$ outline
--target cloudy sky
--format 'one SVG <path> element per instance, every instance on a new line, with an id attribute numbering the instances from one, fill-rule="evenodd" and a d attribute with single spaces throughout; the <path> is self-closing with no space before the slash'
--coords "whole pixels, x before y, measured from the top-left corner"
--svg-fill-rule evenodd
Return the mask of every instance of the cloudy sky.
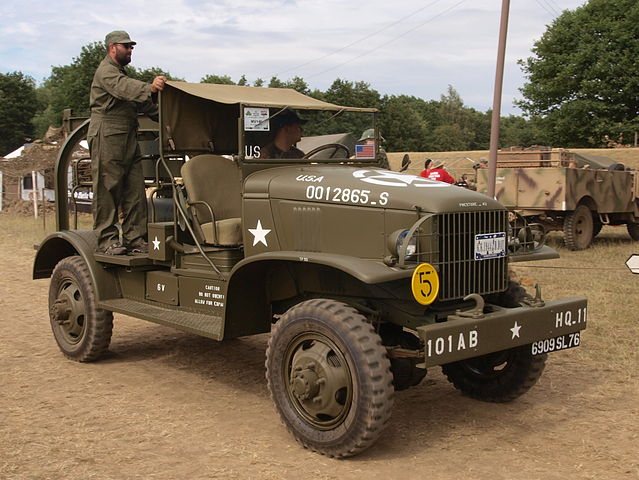
<path id="1" fill-rule="evenodd" d="M 52 65 L 68 65 L 86 43 L 104 40 L 104 35 L 113 29 L 125 29 L 138 44 L 134 52 L 132 65 L 142 68 L 157 66 L 188 81 L 197 82 L 207 74 L 230 75 L 236 82 L 243 73 L 251 83 L 258 77 L 267 80 L 277 75 L 282 81 L 299 75 L 313 88 L 326 89 L 337 78 L 368 83 L 382 94 L 410 94 L 427 100 L 438 99 L 451 84 L 460 94 L 466 105 L 484 111 L 492 107 L 492 100 L 501 5 L 501 0 L 156 0 L 112 0 L 105 2 L 70 0 L 3 0 L 0 5 L 0 74 L 19 70 L 40 82 L 50 74 Z M 511 4 L 502 107 L 502 114 L 520 113 L 512 104 L 525 80 L 516 61 L 530 56 L 533 44 L 564 9 L 574 9 L 584 4 L 586 0 L 513 0 Z"/>

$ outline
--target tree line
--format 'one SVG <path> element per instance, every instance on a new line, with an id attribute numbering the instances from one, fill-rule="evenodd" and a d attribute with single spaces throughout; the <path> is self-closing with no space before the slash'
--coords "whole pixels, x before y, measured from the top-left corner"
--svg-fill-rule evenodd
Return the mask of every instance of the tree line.
<path id="1" fill-rule="evenodd" d="M 639 3 L 634 0 L 591 0 L 573 11 L 566 10 L 549 25 L 545 33 L 534 45 L 532 56 L 519 62 L 527 80 L 520 90 L 524 98 L 516 103 L 524 114 L 501 117 L 500 147 L 542 145 L 571 148 L 580 147 L 604 147 L 612 141 L 630 143 L 639 127 L 639 24 Z M 300 77 L 284 80 L 274 77 L 267 81 L 258 77 L 251 84 L 243 74 L 236 82 L 228 75 L 208 74 L 200 82 L 294 89 L 309 96 L 333 103 L 361 107 L 374 107 L 380 110 L 379 123 L 387 151 L 445 151 L 487 149 L 489 144 L 491 110 L 483 112 L 467 106 L 451 85 L 436 101 L 406 95 L 382 95 L 364 81 L 350 81 L 338 78 L 324 91 L 313 89 Z M 96 68 L 106 53 L 104 43 L 97 42 L 82 46 L 80 54 L 68 65 L 52 67 L 51 75 L 39 86 L 29 77 L 20 72 L 0 73 L 0 156 L 23 144 L 25 137 L 41 136 L 49 125 L 59 125 L 64 108 L 71 108 L 78 114 L 87 113 L 90 84 Z M 160 68 L 138 69 L 130 66 L 126 68 L 131 77 L 146 81 L 163 74 L 170 80 L 183 80 Z"/>

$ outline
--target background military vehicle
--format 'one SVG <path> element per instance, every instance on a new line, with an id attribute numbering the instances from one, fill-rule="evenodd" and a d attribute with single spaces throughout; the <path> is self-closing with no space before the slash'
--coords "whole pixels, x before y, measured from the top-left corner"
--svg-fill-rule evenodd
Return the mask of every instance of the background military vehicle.
<path id="1" fill-rule="evenodd" d="M 146 255 L 112 256 L 95 253 L 96 238 L 92 231 L 70 229 L 66 199 L 68 171 L 77 144 L 86 133 L 86 123 L 71 135 L 62 149 L 56 170 L 58 230 L 43 240 L 35 257 L 34 278 L 51 277 L 49 298 L 51 327 L 58 345 L 66 357 L 82 362 L 97 360 L 109 348 L 114 311 L 219 340 L 271 332 L 266 355 L 266 381 L 278 413 L 291 434 L 305 447 L 336 458 L 354 455 L 373 444 L 390 418 L 395 391 L 419 384 L 429 367 L 439 365 L 456 388 L 477 399 L 496 402 L 510 401 L 527 391 L 542 374 L 548 352 L 578 346 L 586 321 L 586 299 L 573 298 L 544 302 L 538 290 L 534 299 L 509 278 L 509 262 L 555 257 L 557 253 L 532 241 L 529 229 L 509 227 L 506 209 L 493 199 L 468 190 L 406 174 L 379 169 L 376 147 L 355 145 L 355 151 L 339 143 L 324 144 L 295 159 L 268 159 L 260 157 L 261 149 L 271 139 L 274 120 L 287 109 L 296 109 L 312 133 L 330 135 L 376 128 L 376 110 L 338 106 L 301 95 L 293 90 L 169 82 L 160 95 L 159 137 L 145 140 L 157 146 L 157 154 L 149 153 L 150 252 Z"/>
<path id="2" fill-rule="evenodd" d="M 546 231 L 563 230 L 566 246 L 574 251 L 587 248 L 604 225 L 625 225 L 632 240 L 639 240 L 639 173 L 605 157 L 572 153 L 563 149 L 536 150 L 500 151 L 498 155 L 496 181 L 496 197 L 502 204 L 524 216 L 528 221 L 542 225 Z M 479 168 L 477 172 L 477 189 L 481 192 L 487 192 L 487 169 Z"/>

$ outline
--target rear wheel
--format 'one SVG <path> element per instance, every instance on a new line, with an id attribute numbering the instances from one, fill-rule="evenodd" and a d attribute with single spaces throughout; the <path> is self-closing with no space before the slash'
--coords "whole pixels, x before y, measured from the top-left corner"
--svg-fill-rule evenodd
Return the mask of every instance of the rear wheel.
<path id="1" fill-rule="evenodd" d="M 564 220 L 564 240 L 567 247 L 571 250 L 582 250 L 588 247 L 592 243 L 594 229 L 593 220 L 593 216 L 589 208 L 585 205 L 579 205 L 576 209 L 568 214 Z"/>
<path id="2" fill-rule="evenodd" d="M 380 338 L 361 314 L 344 303 L 323 299 L 317 299 L 304 302 L 290 309 L 274 326 L 266 354 L 266 375 L 271 396 L 286 427 L 304 447 L 332 457 L 348 457 L 363 451 L 374 443 L 390 418 L 393 402 L 393 390 L 390 364 Z"/>
<path id="3" fill-rule="evenodd" d="M 483 401 L 498 402 L 505 402 L 513 400 L 528 391 L 539 379 L 544 369 L 547 355 L 531 355 L 531 344 L 519 347 L 444 365 L 442 371 L 458 390 L 469 396 Z"/>
<path id="4" fill-rule="evenodd" d="M 59 347 L 65 356 L 76 361 L 85 362 L 97 360 L 108 348 L 112 334 L 113 318 L 112 312 L 96 308 L 96 298 L 94 288 L 86 262 L 79 255 L 63 258 L 55 267 L 51 280 L 49 292 L 49 301 L 50 321 L 54 336 Z"/>
<path id="5" fill-rule="evenodd" d="M 637 241 L 639 241 L 639 224 L 637 223 L 628 223 L 627 225 L 627 229 L 628 233 L 632 239 L 632 240 Z"/>

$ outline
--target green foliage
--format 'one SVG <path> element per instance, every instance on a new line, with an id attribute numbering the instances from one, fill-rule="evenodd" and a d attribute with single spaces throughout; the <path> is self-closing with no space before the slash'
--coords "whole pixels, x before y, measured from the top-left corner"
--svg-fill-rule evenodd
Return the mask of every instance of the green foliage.
<path id="1" fill-rule="evenodd" d="M 384 96 L 380 104 L 380 129 L 385 141 L 385 148 L 389 151 L 421 151 L 430 150 L 428 140 L 431 122 L 427 118 L 432 105 L 417 97 L 404 95 L 396 96 Z"/>
<path id="2" fill-rule="evenodd" d="M 157 67 L 150 68 L 139 70 L 133 67 L 127 67 L 127 71 L 128 75 L 132 78 L 143 81 L 147 83 L 151 83 L 155 77 L 160 76 L 164 76 L 167 80 L 176 81 L 185 81 L 183 78 L 176 77 L 169 73 Z"/>
<path id="3" fill-rule="evenodd" d="M 220 84 L 235 85 L 235 83 L 230 76 L 226 75 L 221 76 L 219 75 L 207 75 L 201 79 L 200 82 L 203 83 Z"/>
<path id="4" fill-rule="evenodd" d="M 573 11 L 566 11 L 551 24 L 540 40 L 535 43 L 532 57 L 519 62 L 529 81 L 521 89 L 524 99 L 518 104 L 526 114 L 536 118 L 534 123 L 548 143 L 565 147 L 602 146 L 605 134 L 616 139 L 621 134 L 626 138 L 632 138 L 633 132 L 639 129 L 639 65 L 636 60 L 639 56 L 639 4 L 634 0 L 590 0 L 587 4 Z"/>
<path id="5" fill-rule="evenodd" d="M 541 136 L 535 134 L 534 121 L 528 120 L 522 117 L 510 115 L 510 116 L 501 118 L 500 125 L 500 148 L 505 148 L 513 146 L 529 146 L 535 144 L 546 144 Z"/>
<path id="6" fill-rule="evenodd" d="M 42 134 L 49 124 L 59 126 L 62 118 L 62 113 L 65 108 L 70 108 L 78 115 L 88 115 L 89 107 L 89 92 L 94 73 L 99 64 L 106 55 L 106 48 L 103 42 L 94 42 L 82 47 L 80 55 L 74 58 L 70 65 L 52 67 L 52 73 L 38 90 L 44 90 L 39 93 L 39 98 L 48 100 L 46 108 L 38 111 L 38 133 Z"/>
<path id="7" fill-rule="evenodd" d="M 23 144 L 26 137 L 31 137 L 35 134 L 32 120 L 37 108 L 37 100 L 34 80 L 20 72 L 13 72 L 5 74 L 0 74 L 0 156 L 6 155 Z"/>

